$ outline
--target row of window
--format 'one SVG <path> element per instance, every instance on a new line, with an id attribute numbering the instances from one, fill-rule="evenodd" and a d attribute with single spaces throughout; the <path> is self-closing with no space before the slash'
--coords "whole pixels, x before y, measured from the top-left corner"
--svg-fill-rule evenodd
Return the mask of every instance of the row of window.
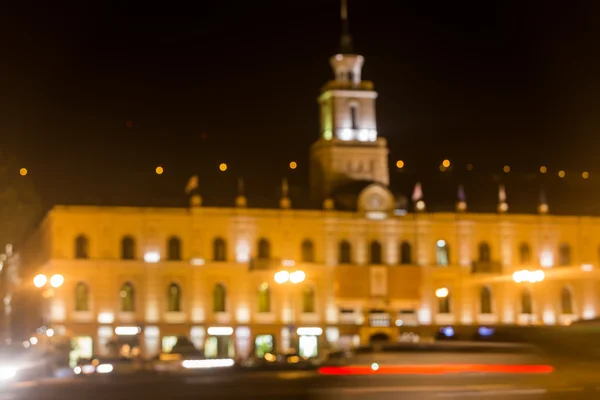
<path id="1" fill-rule="evenodd" d="M 480 314 L 492 314 L 492 294 L 489 287 L 483 286 L 480 291 Z M 561 301 L 561 314 L 573 314 L 572 291 L 565 286 L 560 293 Z M 530 289 L 525 289 L 521 292 L 520 299 L 520 314 L 532 314 L 533 312 L 532 297 Z M 451 313 L 451 297 L 449 293 L 447 296 L 438 298 L 438 313 L 443 314 L 447 314 Z"/>
<path id="2" fill-rule="evenodd" d="M 119 294 L 120 300 L 120 312 L 133 312 L 136 310 L 135 297 L 135 290 L 132 283 L 128 282 L 121 287 Z M 170 283 L 166 295 L 168 312 L 182 312 L 182 288 L 176 283 Z M 90 293 L 89 288 L 84 282 L 79 282 L 75 288 L 75 311 L 90 311 Z M 213 289 L 213 312 L 227 312 L 227 291 L 223 284 L 217 283 Z M 258 312 L 263 313 L 268 313 L 272 311 L 271 306 L 271 292 L 268 283 L 262 283 L 258 290 L 257 296 Z M 316 308 L 315 299 L 315 291 L 312 286 L 306 285 L 302 292 L 302 313 L 314 313 Z"/>
<path id="3" fill-rule="evenodd" d="M 136 247 L 135 238 L 126 235 L 121 242 L 121 259 L 132 260 L 136 258 Z M 174 236 L 167 239 L 167 260 L 181 260 L 182 256 L 181 247 L 181 240 Z M 443 240 L 437 240 L 436 245 L 436 263 L 442 266 L 449 265 L 450 261 L 449 245 Z M 213 261 L 227 261 L 227 243 L 225 239 L 218 237 L 213 240 Z M 75 258 L 84 259 L 89 257 L 89 240 L 83 235 L 79 235 L 75 241 Z M 301 262 L 310 263 L 315 262 L 314 244 L 309 238 L 301 243 Z M 339 244 L 339 264 L 352 264 L 352 254 L 351 245 L 348 240 L 342 240 Z M 371 241 L 369 248 L 369 258 L 370 264 L 382 264 L 382 244 L 378 241 Z M 399 264 L 412 264 L 412 250 L 409 242 L 403 240 L 399 247 Z M 267 239 L 261 238 L 257 245 L 257 255 L 259 259 L 271 259 L 271 244 Z M 559 248 L 559 256 L 558 265 L 563 266 L 571 265 L 571 250 L 569 244 L 561 244 Z M 479 262 L 488 262 L 492 261 L 490 245 L 486 242 L 481 242 L 478 248 L 479 252 L 478 257 Z M 522 243 L 519 247 L 520 262 L 524 265 L 531 263 L 531 249 L 527 243 Z"/>

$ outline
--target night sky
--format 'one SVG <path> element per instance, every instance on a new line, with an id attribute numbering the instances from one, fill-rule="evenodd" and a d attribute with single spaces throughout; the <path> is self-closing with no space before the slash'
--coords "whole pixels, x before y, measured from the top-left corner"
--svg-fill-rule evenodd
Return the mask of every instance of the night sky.
<path id="1" fill-rule="evenodd" d="M 317 98 L 321 86 L 333 76 L 327 59 L 339 49 L 339 0 L 309 0 L 301 1 L 249 1 L 191 2 L 187 5 L 170 2 L 128 2 L 129 6 L 87 2 L 74 9 L 55 4 L 5 13 L 0 24 L 2 55 L 0 66 L 0 149 L 23 165 L 45 204 L 186 205 L 183 189 L 190 175 L 199 174 L 201 191 L 207 205 L 233 205 L 238 176 L 244 176 L 249 206 L 277 206 L 278 182 L 286 175 L 292 187 L 292 202 L 307 190 L 309 146 L 319 137 Z M 457 183 L 464 183 L 472 210 L 494 211 L 499 182 L 506 184 L 511 211 L 534 212 L 540 187 L 544 187 L 553 213 L 600 213 L 600 165 L 598 161 L 600 117 L 600 31 L 598 2 L 444 2 L 349 0 L 350 25 L 356 52 L 365 56 L 364 79 L 373 80 L 379 93 L 377 104 L 379 134 L 389 141 L 393 191 L 408 195 L 417 180 L 422 182 L 429 209 L 453 209 Z M 437 167 L 445 157 L 452 161 L 452 171 L 441 173 Z M 401 173 L 392 166 L 398 158 L 407 162 Z M 546 177 L 538 173 L 541 164 L 549 166 Z M 153 172 L 158 164 L 166 169 L 161 177 Z M 218 172 L 220 162 L 228 163 L 228 172 Z M 300 165 L 294 172 L 287 167 L 293 159 Z M 566 179 L 557 178 L 559 168 L 567 171 Z M 581 179 L 582 171 L 591 171 L 590 180 Z M 501 171 L 505 164 L 512 166 L 509 175 Z M 475 165 L 473 172 L 466 173 L 467 162 Z"/>

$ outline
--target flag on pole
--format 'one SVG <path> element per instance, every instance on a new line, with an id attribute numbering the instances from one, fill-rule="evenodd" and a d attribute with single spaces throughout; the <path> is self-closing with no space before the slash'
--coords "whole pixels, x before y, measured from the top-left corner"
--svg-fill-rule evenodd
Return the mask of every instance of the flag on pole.
<path id="1" fill-rule="evenodd" d="M 416 202 L 422 199 L 423 198 L 423 194 L 422 187 L 420 182 L 417 182 L 414 188 L 413 194 L 412 197 L 413 202 Z"/>
<path id="2" fill-rule="evenodd" d="M 188 194 L 194 190 L 197 189 L 199 184 L 198 177 L 197 175 L 193 175 L 189 180 L 185 188 L 185 193 Z"/>
<path id="3" fill-rule="evenodd" d="M 505 203 L 506 201 L 506 193 L 504 185 L 500 185 L 499 188 L 499 203 Z"/>

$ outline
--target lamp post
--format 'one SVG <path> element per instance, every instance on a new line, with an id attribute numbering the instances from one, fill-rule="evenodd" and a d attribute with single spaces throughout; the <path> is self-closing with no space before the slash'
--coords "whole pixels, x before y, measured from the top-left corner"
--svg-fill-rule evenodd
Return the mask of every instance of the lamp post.
<path id="1" fill-rule="evenodd" d="M 542 282 L 545 278 L 545 273 L 541 270 L 529 271 L 531 270 L 522 270 L 518 271 L 515 271 L 512 276 L 514 282 L 518 284 L 524 283 L 525 284 L 531 285 Z M 529 294 L 530 296 L 531 308 L 528 319 L 529 325 L 532 325 L 533 319 L 533 304 L 532 293 L 530 290 Z"/>
<path id="2" fill-rule="evenodd" d="M 281 285 L 288 284 L 296 285 L 305 281 L 306 275 L 302 270 L 298 270 L 291 272 L 284 270 L 280 270 L 274 274 L 274 280 L 277 284 Z M 290 303 L 291 311 L 291 319 L 290 323 L 291 331 L 291 335 L 294 335 L 294 340 L 295 338 L 295 331 L 294 331 L 296 319 L 295 316 L 295 304 L 294 297 L 292 294 Z M 295 339 L 293 343 L 298 342 Z M 294 347 L 298 347 L 296 344 Z"/>
<path id="3" fill-rule="evenodd" d="M 54 296 L 54 289 L 58 289 L 63 285 L 65 280 L 63 275 L 57 274 L 52 275 L 49 279 L 46 275 L 42 274 L 37 274 L 33 279 L 33 283 L 36 288 L 41 289 L 46 288 L 42 293 L 43 300 L 51 298 Z M 46 334 L 48 338 L 52 337 L 55 333 L 53 329 L 49 327 L 50 320 L 47 314 L 50 310 L 45 310 L 45 306 L 46 302 L 44 300 L 42 308 L 42 317 L 43 325 L 47 327 Z"/>

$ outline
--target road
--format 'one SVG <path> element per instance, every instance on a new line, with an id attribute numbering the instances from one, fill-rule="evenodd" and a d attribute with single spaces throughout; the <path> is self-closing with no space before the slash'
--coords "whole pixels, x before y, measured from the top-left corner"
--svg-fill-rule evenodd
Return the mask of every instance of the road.
<path id="1" fill-rule="evenodd" d="M 13 389 L 0 391 L 0 400 L 46 400 L 57 399 L 66 400 L 125 399 L 130 400 L 145 399 L 217 399 L 221 400 L 266 399 L 270 400 L 281 399 L 291 400 L 310 399 L 326 400 L 341 399 L 395 400 L 454 399 L 472 398 L 477 399 L 567 399 L 571 400 L 600 398 L 600 391 L 594 387 L 568 386 L 561 384 L 559 380 L 545 376 L 534 376 L 479 374 L 458 374 L 427 376 L 404 375 L 400 376 L 323 376 L 315 372 L 268 372 L 236 373 L 219 371 L 218 373 L 199 373 L 186 376 L 159 376 L 152 374 L 142 374 L 131 376 L 103 376 L 19 383 Z"/>

